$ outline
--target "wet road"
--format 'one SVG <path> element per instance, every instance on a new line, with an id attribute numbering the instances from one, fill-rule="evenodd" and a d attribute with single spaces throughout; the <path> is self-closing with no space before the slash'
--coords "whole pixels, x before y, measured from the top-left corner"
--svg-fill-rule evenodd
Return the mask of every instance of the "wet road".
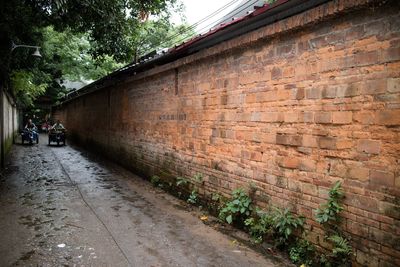
<path id="1" fill-rule="evenodd" d="M 165 193 L 153 188 L 149 183 L 122 168 L 73 146 L 59 147 L 50 147 L 45 144 L 45 136 L 41 136 L 42 144 L 30 146 L 15 145 L 12 150 L 10 164 L 0 178 L 0 266 L 235 266 L 284 266 L 257 253 L 201 222 L 195 213 L 180 208 L 182 202 Z"/>

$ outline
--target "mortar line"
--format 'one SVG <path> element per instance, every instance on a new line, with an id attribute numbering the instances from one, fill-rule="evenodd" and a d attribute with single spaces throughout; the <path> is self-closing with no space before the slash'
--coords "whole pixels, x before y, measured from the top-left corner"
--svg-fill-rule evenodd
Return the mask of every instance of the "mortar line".
<path id="1" fill-rule="evenodd" d="M 118 243 L 113 235 L 109 229 L 103 221 L 84 197 L 78 185 L 79 184 L 74 183 L 72 179 L 68 173 L 65 169 L 63 165 L 56 154 L 53 150 L 51 147 L 51 149 L 52 153 L 57 160 L 58 164 L 60 165 L 62 170 L 68 178 L 70 180 L 71 184 L 75 186 L 77 189 L 83 201 L 86 205 L 92 212 L 104 227 L 111 237 L 118 248 L 121 252 L 128 263 L 129 266 L 133 266 L 125 253 Z"/>

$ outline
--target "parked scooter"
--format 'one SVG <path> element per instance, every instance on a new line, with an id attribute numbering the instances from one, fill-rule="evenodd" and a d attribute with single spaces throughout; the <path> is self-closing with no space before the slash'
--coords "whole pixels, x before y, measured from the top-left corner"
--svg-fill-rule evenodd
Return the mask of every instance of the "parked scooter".
<path id="1" fill-rule="evenodd" d="M 37 132 L 33 129 L 24 129 L 21 133 L 21 137 L 22 143 L 23 145 L 25 141 L 29 143 L 29 144 L 33 144 L 35 141 L 37 145 L 39 142 L 39 137 Z"/>

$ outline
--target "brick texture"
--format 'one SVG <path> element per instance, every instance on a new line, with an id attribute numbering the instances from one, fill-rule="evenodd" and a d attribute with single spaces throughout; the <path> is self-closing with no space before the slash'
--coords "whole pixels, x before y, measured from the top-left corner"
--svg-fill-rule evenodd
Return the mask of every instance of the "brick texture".
<path id="1" fill-rule="evenodd" d="M 328 188 L 337 180 L 342 180 L 346 196 L 343 229 L 352 239 L 355 266 L 400 266 L 400 208 L 399 204 L 400 190 L 400 10 L 398 1 L 354 1 L 336 0 L 328 3 L 165 65 L 128 77 L 122 82 L 72 100 L 58 107 L 54 114 L 65 122 L 72 137 L 98 148 L 126 166 L 146 176 L 158 174 L 165 179 L 179 175 L 189 177 L 198 172 L 205 174 L 204 194 L 217 191 L 227 194 L 234 188 L 247 186 L 253 181 L 260 189 L 260 195 L 268 195 L 269 203 L 280 206 L 292 205 L 313 221 L 312 212 L 326 199 Z M 314 223 L 313 242 L 325 247 L 323 231 Z M 257 197 L 256 201 L 261 205 L 266 206 L 265 198 Z"/>

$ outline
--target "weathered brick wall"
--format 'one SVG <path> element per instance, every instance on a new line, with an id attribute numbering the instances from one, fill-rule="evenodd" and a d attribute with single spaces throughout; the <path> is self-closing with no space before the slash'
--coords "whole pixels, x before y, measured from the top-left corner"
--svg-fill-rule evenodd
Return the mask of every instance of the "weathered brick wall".
<path id="1" fill-rule="evenodd" d="M 70 101 L 60 108 L 70 132 L 82 141 L 95 145 L 123 164 L 147 175 L 161 172 L 165 176 L 205 174 L 205 194 L 216 191 L 228 194 L 234 188 L 247 186 L 252 181 L 260 188 L 257 198 L 259 204 L 290 205 L 296 212 L 307 215 L 309 224 L 313 226 L 310 236 L 315 243 L 325 247 L 321 229 L 312 219 L 314 210 L 326 199 L 328 188 L 337 180 L 342 180 L 346 195 L 343 228 L 351 237 L 355 252 L 355 263 L 370 266 L 400 266 L 400 25 L 399 4 L 394 1 L 374 1 L 372 5 L 365 5 L 360 1 L 334 1 L 169 64 L 127 78 L 125 82 Z"/>

